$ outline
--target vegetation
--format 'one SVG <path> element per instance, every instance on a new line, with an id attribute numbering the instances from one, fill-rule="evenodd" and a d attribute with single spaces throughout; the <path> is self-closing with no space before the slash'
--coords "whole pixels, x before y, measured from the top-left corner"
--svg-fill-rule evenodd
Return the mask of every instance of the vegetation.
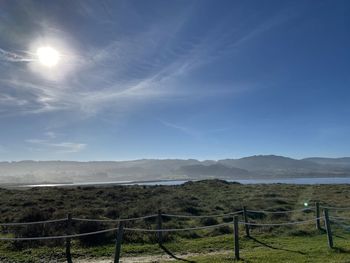
<path id="1" fill-rule="evenodd" d="M 244 204 L 251 210 L 269 209 L 274 210 L 289 210 L 303 207 L 305 202 L 311 205 L 316 201 L 321 201 L 324 205 L 347 206 L 350 194 L 349 185 L 286 185 L 282 184 L 266 185 L 243 185 L 216 180 L 211 181 L 191 182 L 177 186 L 131 186 L 52 188 L 37 188 L 21 190 L 13 189 L 0 189 L 0 196 L 2 201 L 1 212 L 1 222 L 24 222 L 62 218 L 66 217 L 67 213 L 72 213 L 74 217 L 99 218 L 137 217 L 156 213 L 160 208 L 164 213 L 193 215 L 220 214 L 240 210 Z M 337 249 L 332 251 L 328 249 L 325 233 L 316 230 L 313 222 L 308 225 L 276 227 L 252 227 L 252 236 L 257 240 L 241 238 L 242 257 L 248 262 L 281 262 L 282 258 L 294 258 L 293 262 L 317 262 L 317 258 L 326 257 L 338 262 L 350 256 L 345 244 L 350 236 L 344 228 L 334 228 L 336 233 L 335 242 Z M 166 247 L 175 254 L 217 252 L 208 255 L 204 258 L 195 254 L 190 256 L 197 262 L 224 262 L 232 260 L 233 240 L 231 227 L 222 227 L 217 229 L 171 233 L 164 236 Z M 44 258 L 45 262 L 55 258 L 64 259 L 63 240 L 39 242 L 0 242 L 0 262 L 38 262 L 40 258 Z M 73 240 L 72 257 L 113 257 L 115 232 L 90 237 L 86 237 Z M 155 233 L 148 234 L 126 231 L 124 237 L 123 256 L 155 254 L 163 253 L 157 245 Z M 38 226 L 2 227 L 2 236 L 35 236 L 65 234 L 65 222 Z M 309 211 L 284 214 L 250 214 L 250 220 L 254 222 L 281 222 L 314 218 L 314 211 Z M 210 225 L 233 220 L 229 217 L 198 219 L 177 219 L 164 217 L 164 227 L 175 228 Z M 80 233 L 115 227 L 115 223 L 94 223 L 80 222 L 73 225 L 75 232 Z M 155 218 L 126 224 L 130 227 L 155 228 Z M 349 216 L 346 211 L 336 214 Z M 245 236 L 241 226 L 241 237 Z"/>

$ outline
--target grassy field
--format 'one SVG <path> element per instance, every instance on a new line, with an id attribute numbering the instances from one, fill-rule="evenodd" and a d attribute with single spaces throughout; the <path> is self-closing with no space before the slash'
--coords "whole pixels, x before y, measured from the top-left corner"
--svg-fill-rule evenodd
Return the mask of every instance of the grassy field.
<path id="1" fill-rule="evenodd" d="M 350 262 L 349 234 L 342 234 L 335 238 L 335 249 L 329 249 L 327 246 L 327 240 L 325 234 L 321 234 L 312 236 L 276 236 L 260 234 L 256 234 L 252 239 L 241 237 L 240 242 L 240 253 L 242 262 Z M 233 248 L 234 248 L 232 235 L 220 235 L 222 236 L 200 238 L 196 239 L 179 239 L 174 242 L 165 243 L 164 246 L 168 252 L 178 259 L 184 259 L 196 262 L 234 262 Z M 56 262 L 57 258 L 59 263 L 64 261 L 64 252 L 63 247 L 44 247 L 33 249 L 26 249 L 19 252 L 11 251 L 6 251 L 3 246 L 0 251 L 1 253 L 1 262 L 40 262 Z M 155 244 L 137 244 L 123 244 L 122 257 L 123 259 L 131 257 L 140 257 L 140 260 L 145 260 L 151 255 L 150 259 L 154 262 L 158 259 L 162 258 L 161 255 L 166 255 L 165 251 Z M 89 262 L 89 259 L 108 259 L 112 262 L 115 247 L 111 244 L 96 247 L 82 248 L 78 246 L 73 246 L 72 253 L 73 259 L 84 258 Z M 158 262 L 168 262 L 164 258 Z"/>
<path id="2" fill-rule="evenodd" d="M 133 217 L 156 213 L 159 208 L 165 213 L 195 215 L 226 213 L 239 210 L 245 205 L 251 210 L 270 209 L 278 211 L 302 208 L 305 202 L 312 205 L 316 200 L 326 205 L 344 207 L 349 206 L 350 187 L 346 185 L 286 185 L 282 184 L 266 185 L 243 185 L 214 180 L 193 183 L 177 186 L 132 186 L 53 188 L 41 188 L 21 190 L 0 189 L 1 207 L 1 222 L 17 222 L 43 220 L 65 217 L 69 211 L 75 217 L 104 218 Z M 256 239 L 248 239 L 244 237 L 243 227 L 241 225 L 241 256 L 244 262 L 326 262 L 350 262 L 349 241 L 350 236 L 347 226 L 332 225 L 335 233 L 335 250 L 328 249 L 325 232 L 316 231 L 314 221 L 307 225 L 276 227 L 252 227 L 252 236 Z M 165 247 L 176 256 L 190 258 L 197 262 L 231 262 L 233 258 L 233 239 L 232 228 L 227 226 L 218 229 L 184 232 L 165 235 Z M 64 259 L 64 241 L 44 242 L 0 242 L 0 262 L 54 262 Z M 74 239 L 72 251 L 73 258 L 113 258 L 115 232 L 87 238 Z M 165 254 L 157 245 L 155 234 L 124 232 L 123 257 L 157 255 Z M 65 224 L 59 224 L 30 227 L 2 227 L 2 236 L 37 236 L 60 235 L 65 233 Z M 294 221 L 314 218 L 314 211 L 309 211 L 284 214 L 251 214 L 249 221 L 261 223 Z M 231 221 L 231 217 L 222 218 L 194 219 L 164 219 L 164 227 L 177 228 L 208 225 Z M 115 224 L 85 223 L 74 223 L 74 233 L 88 232 L 115 226 Z M 128 223 L 129 227 L 155 228 L 155 219 L 149 219 L 140 222 Z M 332 211 L 331 215 L 350 217 L 349 213 L 345 211 L 336 213 Z"/>

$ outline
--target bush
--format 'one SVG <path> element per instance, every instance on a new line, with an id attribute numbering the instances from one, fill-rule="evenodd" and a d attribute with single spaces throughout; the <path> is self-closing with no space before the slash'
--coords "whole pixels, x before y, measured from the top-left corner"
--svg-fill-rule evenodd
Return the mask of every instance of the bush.
<path id="1" fill-rule="evenodd" d="M 207 217 L 209 218 L 203 218 L 201 219 L 201 223 L 205 226 L 215 225 L 219 223 L 218 220 L 212 217 Z"/>
<path id="2" fill-rule="evenodd" d="M 59 235 L 63 233 L 60 231 L 62 223 L 54 223 L 52 224 L 41 224 L 29 225 L 17 226 L 12 229 L 9 229 L 9 232 L 13 232 L 16 237 L 38 237 L 42 236 Z M 23 216 L 18 219 L 18 222 L 26 222 L 45 221 L 52 217 L 48 213 L 37 208 L 33 208 L 24 210 Z M 16 241 L 12 242 L 12 246 L 17 249 L 21 249 L 27 247 L 35 247 L 43 244 L 50 245 L 57 245 L 63 242 L 60 240 L 47 240 L 43 241 L 37 240 L 31 241 Z"/>
<path id="3" fill-rule="evenodd" d="M 199 215 L 201 211 L 202 210 L 196 209 L 198 208 L 191 206 L 187 206 L 189 207 L 185 207 L 183 210 L 184 212 L 189 213 L 193 215 Z"/>
<path id="4" fill-rule="evenodd" d="M 79 237 L 79 240 L 82 246 L 94 246 L 104 244 L 110 242 L 114 239 L 115 235 L 115 232 L 108 232 L 104 233 L 93 235 Z M 107 229 L 108 226 L 99 222 L 82 222 L 77 225 L 78 233 L 86 233 L 93 232 L 105 229 Z"/>
<path id="5" fill-rule="evenodd" d="M 225 225 L 214 229 L 211 234 L 213 236 L 215 236 L 225 234 L 229 234 L 233 233 L 233 226 Z"/>

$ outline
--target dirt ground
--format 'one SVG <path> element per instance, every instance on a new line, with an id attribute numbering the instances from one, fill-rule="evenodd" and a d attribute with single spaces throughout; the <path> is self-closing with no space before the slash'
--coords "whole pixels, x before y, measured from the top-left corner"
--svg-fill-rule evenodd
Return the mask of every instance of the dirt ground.
<path id="1" fill-rule="evenodd" d="M 151 256 L 129 257 L 124 257 L 120 259 L 120 263 L 152 263 L 168 261 L 176 261 L 176 259 L 171 257 L 168 255 L 153 255 Z M 76 260 L 73 262 L 82 263 L 113 263 L 113 259 L 111 258 L 109 259 L 86 259 Z M 185 259 L 189 257 L 202 255 L 204 254 L 192 253 L 187 253 L 189 254 L 179 255 L 174 255 L 178 258 Z M 231 251 L 219 251 L 215 252 L 207 253 L 208 255 L 223 254 L 228 254 L 233 252 Z"/>

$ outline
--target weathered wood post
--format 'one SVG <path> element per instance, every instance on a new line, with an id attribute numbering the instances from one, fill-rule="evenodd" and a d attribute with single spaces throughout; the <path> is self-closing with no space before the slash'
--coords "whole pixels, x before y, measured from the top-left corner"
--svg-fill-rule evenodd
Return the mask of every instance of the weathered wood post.
<path id="1" fill-rule="evenodd" d="M 250 237 L 250 232 L 249 225 L 246 223 L 248 223 L 248 219 L 246 206 L 243 206 L 243 216 L 245 224 L 245 229 L 246 237 Z"/>
<path id="2" fill-rule="evenodd" d="M 328 244 L 329 247 L 332 248 L 333 248 L 333 241 L 331 229 L 329 219 L 328 209 L 324 209 L 325 226 L 327 234 Z"/>
<path id="3" fill-rule="evenodd" d="M 72 263 L 71 250 L 71 238 L 66 238 L 66 255 L 67 263 Z M 68 213 L 67 218 L 67 229 L 66 231 L 67 235 L 71 235 L 72 233 L 72 217 L 71 213 Z"/>
<path id="4" fill-rule="evenodd" d="M 162 214 L 160 209 L 158 210 L 157 223 L 157 229 L 160 230 L 162 229 Z M 162 231 L 157 231 L 158 243 L 161 247 L 163 240 L 163 238 Z"/>
<path id="5" fill-rule="evenodd" d="M 315 205 L 316 223 L 316 228 L 317 230 L 321 230 L 320 221 L 320 209 L 319 202 L 316 202 Z"/>
<path id="6" fill-rule="evenodd" d="M 117 234 L 116 240 L 115 251 L 114 263 L 119 263 L 121 251 L 122 240 L 123 236 L 124 226 L 123 221 L 120 221 L 119 224 Z"/>
<path id="7" fill-rule="evenodd" d="M 240 259 L 239 252 L 239 235 L 238 220 L 238 216 L 234 216 L 234 247 L 235 259 L 238 260 Z"/>

